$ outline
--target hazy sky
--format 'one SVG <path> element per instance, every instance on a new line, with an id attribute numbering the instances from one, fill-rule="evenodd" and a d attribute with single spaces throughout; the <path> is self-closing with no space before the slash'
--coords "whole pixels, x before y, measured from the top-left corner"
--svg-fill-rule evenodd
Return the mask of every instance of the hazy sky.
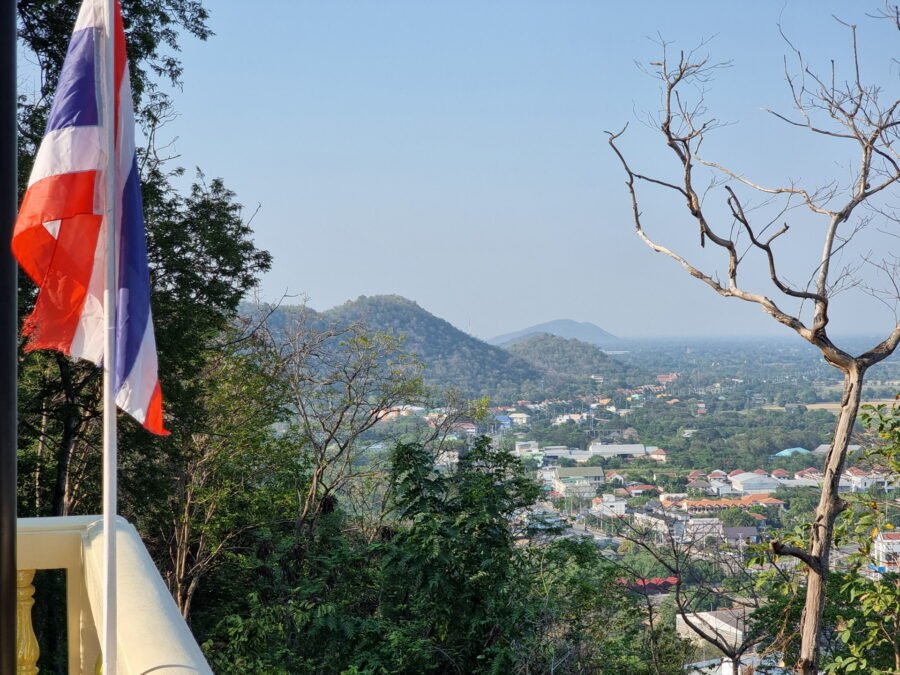
<path id="1" fill-rule="evenodd" d="M 622 171 L 607 145 L 604 131 L 632 124 L 622 144 L 639 169 L 675 175 L 659 136 L 638 119 L 660 105 L 657 84 L 635 66 L 658 58 L 657 33 L 686 50 L 711 37 L 704 51 L 716 61 L 732 61 L 709 85 L 708 106 L 714 117 L 733 124 L 711 139 L 706 154 L 766 183 L 798 178 L 808 184 L 845 179 L 853 157 L 847 144 L 814 144 L 763 112 L 768 105 L 789 112 L 790 101 L 783 77 L 786 43 L 779 35 L 777 22 L 816 67 L 848 60 L 850 36 L 831 14 L 859 24 L 863 67 L 896 98 L 899 72 L 889 62 L 897 52 L 897 30 L 864 16 L 861 2 L 744 2 L 408 1 L 329 2 L 205 0 L 216 36 L 206 43 L 184 41 L 184 90 L 175 97 L 180 116 L 162 135 L 175 138 L 181 164 L 223 177 L 249 211 L 262 204 L 253 224 L 258 244 L 274 253 L 274 266 L 263 282 L 262 295 L 271 301 L 285 292 L 308 296 L 310 306 L 321 310 L 363 294 L 400 293 L 475 336 L 488 337 L 559 317 L 591 321 L 614 333 L 630 336 L 785 333 L 757 307 L 719 298 L 672 263 L 647 249 L 633 234 Z M 647 191 L 648 228 L 687 253 L 698 252 L 696 226 L 685 220 L 682 205 Z M 894 323 L 890 312 L 863 296 L 848 295 L 838 329 L 865 333 Z M 797 243 L 784 242 L 787 262 L 801 264 L 804 250 L 820 250 L 820 225 L 795 216 Z M 709 204 L 722 203 L 722 190 L 708 195 Z"/>

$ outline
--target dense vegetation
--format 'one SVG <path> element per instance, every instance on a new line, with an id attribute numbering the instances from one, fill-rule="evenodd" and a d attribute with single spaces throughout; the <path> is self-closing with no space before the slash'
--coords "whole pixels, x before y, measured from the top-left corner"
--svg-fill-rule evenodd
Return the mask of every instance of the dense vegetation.
<path id="1" fill-rule="evenodd" d="M 627 365 L 604 353 L 600 348 L 577 339 L 568 339 L 545 333 L 541 333 L 522 338 L 507 345 L 505 349 L 515 356 L 529 363 L 546 375 L 546 389 L 556 397 L 574 396 L 612 390 L 616 388 L 648 383 L 652 378 L 647 372 L 635 366 Z"/>
<path id="2" fill-rule="evenodd" d="M 250 537 L 243 548 L 215 576 L 228 581 L 229 597 L 210 591 L 210 602 L 206 648 L 219 672 L 265 673 L 278 672 L 527 673 L 678 673 L 686 646 L 674 638 L 645 628 L 635 600 L 616 583 L 617 572 L 592 545 L 560 540 L 540 546 L 518 546 L 508 523 L 515 513 L 535 500 L 538 486 L 525 476 L 515 459 L 480 440 L 453 473 L 435 473 L 431 453 L 421 445 L 398 445 L 393 454 L 390 475 L 392 520 L 367 537 L 343 508 L 336 508 L 308 532 L 290 525 Z M 263 559 L 254 553 L 263 545 L 270 553 Z M 653 657 L 668 665 L 654 671 Z"/>

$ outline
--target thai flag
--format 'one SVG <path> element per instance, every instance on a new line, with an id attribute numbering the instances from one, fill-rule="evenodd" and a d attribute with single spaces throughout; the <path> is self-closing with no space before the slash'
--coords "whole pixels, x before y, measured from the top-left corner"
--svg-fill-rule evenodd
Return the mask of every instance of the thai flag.
<path id="1" fill-rule="evenodd" d="M 12 242 L 13 251 L 23 269 L 40 288 L 36 304 L 22 331 L 29 338 L 27 349 L 53 349 L 100 364 L 103 356 L 104 332 L 103 297 L 106 261 L 106 210 L 107 125 L 111 122 L 102 118 L 106 66 L 103 39 L 105 28 L 103 0 L 85 0 L 78 16 L 48 121 L 46 134 L 36 156 L 28 187 L 18 215 Z M 116 403 L 153 433 L 164 434 L 162 398 L 157 372 L 157 358 L 150 304 L 150 289 L 139 175 L 135 152 L 133 107 L 120 5 L 115 1 L 114 61 L 115 147 L 114 156 L 116 196 L 120 201 L 115 212 L 118 244 L 117 323 L 115 370 Z"/>

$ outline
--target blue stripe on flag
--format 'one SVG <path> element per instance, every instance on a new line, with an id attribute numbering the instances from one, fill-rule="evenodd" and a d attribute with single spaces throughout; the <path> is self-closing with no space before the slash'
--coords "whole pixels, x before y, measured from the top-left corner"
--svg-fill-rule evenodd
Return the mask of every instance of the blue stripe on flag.
<path id="1" fill-rule="evenodd" d="M 130 374 L 136 362 L 150 316 L 150 288 L 139 173 L 135 157 L 123 191 L 122 208 L 122 225 L 119 246 L 120 255 L 117 318 L 117 350 L 115 386 L 117 390 Z"/>
<path id="2" fill-rule="evenodd" d="M 95 34 L 96 28 L 91 27 L 74 32 L 61 72 L 56 93 L 48 120 L 47 132 L 67 127 L 82 126 L 96 126 L 99 120 L 95 68 L 96 59 Z"/>

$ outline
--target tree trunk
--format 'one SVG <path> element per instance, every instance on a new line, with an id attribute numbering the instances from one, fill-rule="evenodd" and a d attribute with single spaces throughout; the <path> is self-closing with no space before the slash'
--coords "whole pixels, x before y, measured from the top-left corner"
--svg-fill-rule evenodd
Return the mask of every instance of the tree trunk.
<path id="1" fill-rule="evenodd" d="M 805 605 L 801 619 L 801 650 L 796 670 L 804 675 L 818 675 L 818 650 L 834 524 L 836 518 L 846 505 L 839 496 L 839 482 L 846 459 L 847 449 L 860 404 L 861 392 L 865 369 L 857 363 L 853 364 L 845 374 L 843 395 L 832 446 L 827 456 L 821 493 L 810 535 L 809 553 L 817 565 L 808 567 Z"/>
<path id="2" fill-rule="evenodd" d="M 78 413 L 76 405 L 76 394 L 72 379 L 71 367 L 64 356 L 58 354 L 56 360 L 62 382 L 65 399 L 63 406 L 64 412 L 63 431 L 58 450 L 56 473 L 52 504 L 52 516 L 64 516 L 69 515 L 70 499 L 69 487 L 70 471 L 70 464 L 75 444 L 78 421 Z"/>

